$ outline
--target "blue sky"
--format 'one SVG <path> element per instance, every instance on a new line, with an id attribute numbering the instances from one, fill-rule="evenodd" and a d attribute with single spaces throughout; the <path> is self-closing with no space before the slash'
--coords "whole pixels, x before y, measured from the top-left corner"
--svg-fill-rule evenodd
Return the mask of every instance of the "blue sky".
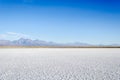
<path id="1" fill-rule="evenodd" d="M 120 44 L 120 1 L 118 0 L 0 0 L 0 39 L 6 39 L 13 40 L 22 37 L 34 39 L 38 39 L 48 41 L 52 41 L 61 43 L 72 42 L 81 42 L 93 44 L 112 44 L 116 43 Z"/>

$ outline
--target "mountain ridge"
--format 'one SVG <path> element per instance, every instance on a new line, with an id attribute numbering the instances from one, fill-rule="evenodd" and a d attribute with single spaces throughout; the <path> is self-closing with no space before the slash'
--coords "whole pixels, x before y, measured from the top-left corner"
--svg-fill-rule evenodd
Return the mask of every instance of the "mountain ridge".
<path id="1" fill-rule="evenodd" d="M 37 39 L 35 40 L 23 38 L 19 38 L 21 39 L 11 41 L 9 40 L 0 40 L 0 46 L 29 46 L 27 47 L 31 46 L 35 46 L 36 48 L 36 46 L 47 47 L 47 46 L 50 47 L 50 46 L 53 47 L 66 47 L 64 46 L 69 47 L 87 47 L 94 46 L 99 47 L 110 46 L 115 47 L 113 46 L 118 47 L 120 46 L 119 44 L 102 45 L 94 45 L 86 43 L 75 42 L 73 43 L 61 43 L 49 42 Z"/>
<path id="2" fill-rule="evenodd" d="M 20 39 L 11 41 L 9 40 L 0 40 L 0 46 L 84 46 L 89 45 L 91 44 L 83 43 L 77 43 L 79 42 L 75 43 L 61 43 L 49 42 L 41 40 L 36 39 L 36 40 L 29 39 L 21 38 Z"/>

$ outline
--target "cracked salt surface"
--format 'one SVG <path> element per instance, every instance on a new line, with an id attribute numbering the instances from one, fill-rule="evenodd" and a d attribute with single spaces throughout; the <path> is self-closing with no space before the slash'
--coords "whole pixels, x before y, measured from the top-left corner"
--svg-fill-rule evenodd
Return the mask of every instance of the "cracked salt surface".
<path id="1" fill-rule="evenodd" d="M 32 49 L 0 49 L 0 80 L 120 80 L 120 49 L 94 49 L 96 48 L 90 49 L 57 49 L 59 48 L 51 49 L 43 48 L 37 49 L 33 48 L 35 49 L 30 48 Z"/>

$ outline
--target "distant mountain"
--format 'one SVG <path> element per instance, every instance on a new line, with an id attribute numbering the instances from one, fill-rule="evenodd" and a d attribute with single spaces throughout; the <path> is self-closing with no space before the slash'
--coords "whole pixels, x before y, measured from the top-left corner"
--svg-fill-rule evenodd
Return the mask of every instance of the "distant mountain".
<path id="1" fill-rule="evenodd" d="M 12 45 L 11 41 L 7 40 L 0 40 L 0 46 L 3 46 Z"/>
<path id="2" fill-rule="evenodd" d="M 35 40 L 20 38 L 20 39 L 12 41 L 8 40 L 0 40 L 0 46 L 90 46 L 90 44 L 82 43 L 77 43 L 79 42 L 75 43 L 68 43 L 64 44 L 60 43 L 62 44 L 53 42 L 48 42 L 40 40 Z"/>
<path id="3" fill-rule="evenodd" d="M 69 47 L 87 47 L 92 46 L 95 47 L 93 46 L 101 47 L 108 46 L 115 47 L 113 46 L 118 47 L 120 46 L 119 44 L 103 45 L 93 45 L 85 43 L 81 43 L 77 42 L 73 43 L 63 43 L 65 44 L 61 43 L 49 42 L 48 42 L 40 40 L 34 40 L 22 38 L 20 38 L 20 39 L 12 41 L 8 40 L 0 40 L 0 46 L 46 46 L 50 47 L 48 46 L 57 47 L 66 47 L 64 46 Z"/>

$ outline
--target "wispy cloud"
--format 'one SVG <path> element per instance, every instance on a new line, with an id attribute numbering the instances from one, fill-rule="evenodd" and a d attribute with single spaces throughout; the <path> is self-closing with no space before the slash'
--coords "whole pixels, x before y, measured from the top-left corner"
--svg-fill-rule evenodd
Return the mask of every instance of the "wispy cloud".
<path id="1" fill-rule="evenodd" d="M 25 34 L 12 32 L 7 32 L 7 36 L 8 35 L 19 37 L 30 37 L 30 36 Z"/>
<path id="2" fill-rule="evenodd" d="M 0 39 L 6 39 L 13 40 L 18 39 L 22 37 L 23 38 L 32 38 L 30 37 L 32 36 L 28 35 L 22 33 L 10 32 L 5 32 L 7 33 L 0 34 Z"/>

